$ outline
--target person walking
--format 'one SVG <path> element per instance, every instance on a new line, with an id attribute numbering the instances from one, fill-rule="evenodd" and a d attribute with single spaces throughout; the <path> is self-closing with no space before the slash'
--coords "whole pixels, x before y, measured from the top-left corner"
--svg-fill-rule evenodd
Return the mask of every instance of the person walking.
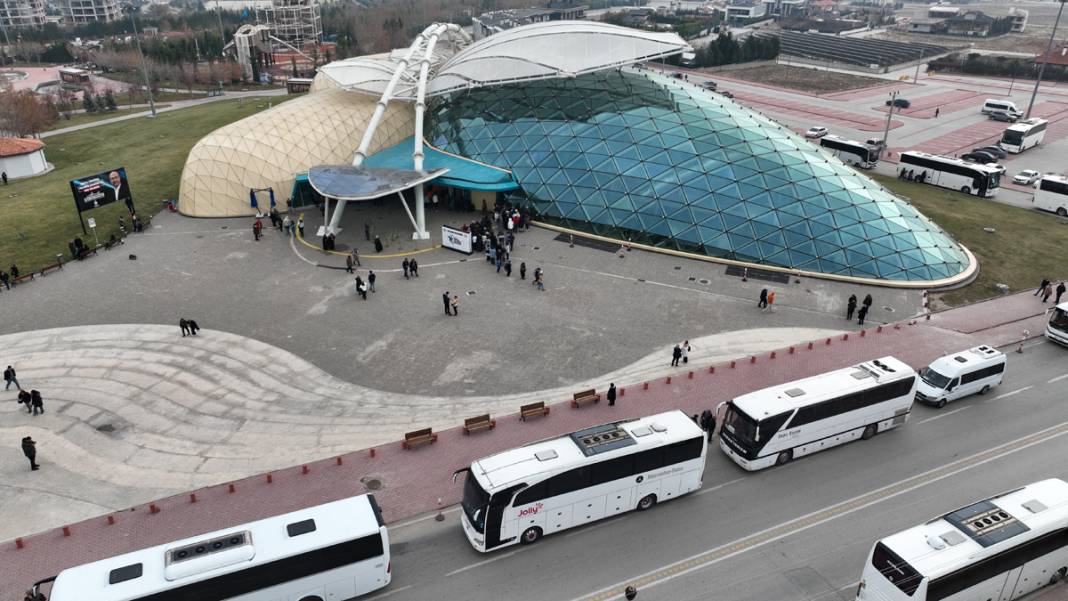
<path id="1" fill-rule="evenodd" d="M 865 319 L 868 312 L 868 305 L 865 304 L 861 306 L 860 310 L 858 312 L 858 324 L 863 326 Z"/>
<path id="2" fill-rule="evenodd" d="M 261 219 L 256 219 L 253 226 L 254 236 L 254 241 L 259 241 L 260 239 L 263 225 Z"/>
<path id="3" fill-rule="evenodd" d="M 505 268 L 506 277 L 510 277 L 512 272 L 512 263 L 510 259 L 511 258 L 507 259 L 504 266 Z"/>
<path id="4" fill-rule="evenodd" d="M 373 294 L 375 291 L 375 287 L 376 275 L 373 270 L 369 270 L 367 280 L 370 290 Z"/>
<path id="5" fill-rule="evenodd" d="M 4 371 L 5 386 L 5 390 L 9 389 L 10 385 L 14 384 L 18 390 L 22 390 L 16 376 L 16 372 L 10 364 Z"/>
<path id="6" fill-rule="evenodd" d="M 21 405 L 25 405 L 28 413 L 32 413 L 32 397 L 29 391 L 21 390 L 18 394 L 18 403 Z"/>
<path id="7" fill-rule="evenodd" d="M 445 291 L 442 296 L 444 307 L 445 315 L 447 316 L 451 315 L 450 308 L 450 296 L 448 291 Z"/>
<path id="8" fill-rule="evenodd" d="M 409 265 L 412 277 L 419 278 L 418 269 L 418 265 L 417 260 L 414 258 L 410 260 L 410 265 Z"/>
<path id="9" fill-rule="evenodd" d="M 935 118 L 938 118 L 940 113 L 940 107 L 936 107 L 934 115 Z"/>
<path id="10" fill-rule="evenodd" d="M 688 364 L 688 358 L 691 348 L 687 339 L 681 346 L 682 356 L 682 364 Z"/>
<path id="11" fill-rule="evenodd" d="M 610 386 L 607 392 L 606 397 L 608 401 L 608 406 L 614 406 L 617 395 L 617 391 L 614 383 L 610 383 Z"/>
<path id="12" fill-rule="evenodd" d="M 498 252 L 495 262 L 496 266 L 496 272 L 499 274 L 503 265 L 503 252 Z"/>
<path id="13" fill-rule="evenodd" d="M 762 309 L 767 307 L 768 290 L 765 288 L 760 291 L 758 303 L 758 308 Z"/>
<path id="14" fill-rule="evenodd" d="M 346 258 L 346 269 L 347 273 L 352 274 L 353 272 L 353 260 L 351 255 L 347 255 Z"/>
<path id="15" fill-rule="evenodd" d="M 673 367 L 677 367 L 682 356 L 682 349 L 677 343 L 672 350 L 672 359 L 670 365 Z"/>
<path id="16" fill-rule="evenodd" d="M 29 436 L 27 436 L 22 439 L 21 444 L 22 450 L 24 454 L 30 462 L 31 470 L 35 471 L 39 469 L 39 465 L 35 462 L 36 454 L 36 442 Z"/>
<path id="17" fill-rule="evenodd" d="M 707 434 L 707 442 L 710 443 L 712 442 L 716 426 L 716 422 L 714 414 L 710 409 L 705 409 L 700 416 L 700 426 Z"/>
<path id="18" fill-rule="evenodd" d="M 191 335 L 196 336 L 200 328 L 196 321 L 191 319 L 187 320 L 189 329 Z"/>
<path id="19" fill-rule="evenodd" d="M 181 331 L 182 337 L 186 337 L 190 333 L 190 329 L 189 324 L 184 318 L 180 318 L 179 322 L 179 326 Z"/>
<path id="20" fill-rule="evenodd" d="M 351 253 L 351 257 L 354 262 L 358 267 L 363 266 L 360 260 L 358 248 L 353 246 Z"/>
<path id="21" fill-rule="evenodd" d="M 365 300 L 367 299 L 366 292 L 366 285 L 360 276 L 357 275 L 355 279 L 357 293 Z"/>
<path id="22" fill-rule="evenodd" d="M 410 265 L 409 258 L 405 257 L 402 263 L 402 267 L 403 273 L 405 279 L 409 279 L 409 275 Z"/>
<path id="23" fill-rule="evenodd" d="M 292 222 L 289 215 L 287 213 L 282 220 L 282 230 L 285 234 L 288 237 L 292 235 Z"/>
<path id="24" fill-rule="evenodd" d="M 849 296 L 847 303 L 847 313 L 846 320 L 852 320 L 855 311 L 857 306 L 857 299 L 855 294 Z"/>
<path id="25" fill-rule="evenodd" d="M 1055 290 L 1056 294 L 1055 303 L 1053 304 L 1059 305 L 1061 301 L 1062 296 L 1066 290 L 1065 282 L 1061 281 L 1058 285 Z"/>
<path id="26" fill-rule="evenodd" d="M 544 280 L 544 272 L 539 269 L 539 270 L 535 278 L 535 285 L 539 291 L 545 291 Z"/>
<path id="27" fill-rule="evenodd" d="M 34 416 L 44 413 L 43 404 L 43 400 L 40 392 L 35 389 L 31 391 L 30 396 L 32 408 L 32 415 Z"/>
<path id="28" fill-rule="evenodd" d="M 459 299 L 458 295 L 453 295 L 451 302 L 451 306 L 452 310 L 454 316 L 458 316 Z"/>
<path id="29" fill-rule="evenodd" d="M 521 262 L 520 267 L 520 276 L 521 280 L 525 280 L 526 278 L 526 267 L 525 262 Z M 1063 283 L 1062 286 L 1063 288 Z"/>
<path id="30" fill-rule="evenodd" d="M 868 310 L 870 310 L 870 308 L 873 303 L 873 299 L 871 295 L 872 294 L 867 294 L 863 300 L 863 307 Z"/>
<path id="31" fill-rule="evenodd" d="M 305 226 L 303 216 L 300 216 L 297 221 L 297 228 L 300 238 L 304 239 Z"/>
<path id="32" fill-rule="evenodd" d="M 773 311 L 773 307 L 775 299 L 776 292 L 772 291 L 768 293 L 767 302 L 767 307 L 768 311 Z"/>
<path id="33" fill-rule="evenodd" d="M 1039 286 L 1036 290 L 1033 296 L 1039 296 L 1050 283 L 1050 280 L 1043 278 Z"/>
<path id="34" fill-rule="evenodd" d="M 1042 302 L 1046 303 L 1053 294 L 1053 288 L 1051 283 L 1047 283 L 1043 291 Z"/>

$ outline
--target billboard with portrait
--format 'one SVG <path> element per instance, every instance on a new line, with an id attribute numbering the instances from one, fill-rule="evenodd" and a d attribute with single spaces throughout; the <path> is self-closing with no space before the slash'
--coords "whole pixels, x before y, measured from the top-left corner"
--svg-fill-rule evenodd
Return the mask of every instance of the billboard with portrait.
<path id="1" fill-rule="evenodd" d="M 69 181 L 79 213 L 119 201 L 124 202 L 130 213 L 134 213 L 132 196 L 124 167 L 120 167 L 94 175 Z"/>

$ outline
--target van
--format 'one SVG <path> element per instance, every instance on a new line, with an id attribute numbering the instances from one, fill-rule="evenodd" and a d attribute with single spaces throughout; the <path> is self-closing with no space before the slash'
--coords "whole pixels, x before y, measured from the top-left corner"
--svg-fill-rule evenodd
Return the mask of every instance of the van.
<path id="1" fill-rule="evenodd" d="M 1013 102 L 1004 100 L 988 99 L 987 98 L 981 107 L 981 114 L 990 114 L 991 112 L 998 111 L 1018 116 L 1022 114 Z"/>
<path id="2" fill-rule="evenodd" d="M 936 360 L 920 372 L 920 380 L 917 387 L 916 400 L 942 408 L 946 403 L 975 393 L 984 394 L 992 387 L 1001 384 L 1006 364 L 1006 357 L 1002 352 L 990 346 L 982 345 L 965 351 L 944 356 Z"/>

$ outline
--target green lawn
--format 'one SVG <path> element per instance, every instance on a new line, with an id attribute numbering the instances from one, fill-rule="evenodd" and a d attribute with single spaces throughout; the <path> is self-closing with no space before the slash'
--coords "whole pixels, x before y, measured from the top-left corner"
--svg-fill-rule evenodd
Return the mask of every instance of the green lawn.
<path id="1" fill-rule="evenodd" d="M 975 254 L 980 263 L 980 273 L 977 279 L 967 287 L 941 295 L 941 302 L 954 305 L 985 299 L 1000 294 L 994 285 L 1003 282 L 1014 292 L 1036 287 L 1042 278 L 1058 279 L 1068 276 L 1068 268 L 1063 259 L 1064 248 L 1068 240 L 1068 220 L 1043 212 L 1014 207 L 927 185 L 902 181 L 893 177 L 874 175 L 875 179 L 894 192 L 909 198 L 912 204 Z M 987 227 L 996 229 L 994 233 L 984 232 Z"/>
<path id="2" fill-rule="evenodd" d="M 139 112 L 147 112 L 149 107 L 140 107 L 142 108 L 125 109 L 121 109 L 110 112 L 98 113 L 79 113 L 73 114 L 69 120 L 61 118 L 48 131 L 59 129 L 63 129 L 74 126 Z M 155 108 L 159 109 L 170 106 L 157 104 Z"/>
<path id="3" fill-rule="evenodd" d="M 56 253 L 67 253 L 67 242 L 75 236 L 81 236 L 89 244 L 93 243 L 93 233 L 83 236 L 68 180 L 95 174 L 114 167 L 125 167 L 138 213 L 145 220 L 162 209 L 162 199 L 177 198 L 181 171 L 190 148 L 203 136 L 222 126 L 265 109 L 270 101 L 277 104 L 286 97 L 265 99 L 255 98 L 221 101 L 162 114 L 155 119 L 141 118 L 105 125 L 46 139 L 46 159 L 57 168 L 44 176 L 11 182 L 7 187 L 0 187 L 0 267 L 5 270 L 15 261 L 24 274 L 54 262 Z M 97 233 L 101 243 L 118 230 L 117 218 L 127 214 L 123 203 L 114 203 L 85 213 L 85 217 L 94 217 L 98 225 Z"/>

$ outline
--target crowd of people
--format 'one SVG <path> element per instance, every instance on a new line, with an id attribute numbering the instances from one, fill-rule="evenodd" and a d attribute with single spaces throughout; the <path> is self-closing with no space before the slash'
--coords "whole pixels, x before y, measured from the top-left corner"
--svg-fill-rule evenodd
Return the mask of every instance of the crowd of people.
<path id="1" fill-rule="evenodd" d="M 14 366 L 8 365 L 4 371 L 5 391 L 9 389 L 13 383 L 18 390 L 17 402 L 21 405 L 25 405 L 28 413 L 35 417 L 44 413 L 42 394 L 37 389 L 26 390 L 21 388 Z M 27 436 L 21 440 L 21 447 L 30 464 L 32 471 L 36 471 L 40 468 L 36 461 L 36 443 L 31 437 Z"/>
<path id="2" fill-rule="evenodd" d="M 1043 278 L 1040 283 L 1033 296 L 1041 296 L 1041 302 L 1046 303 L 1050 297 L 1056 294 L 1053 304 L 1058 306 L 1061 302 L 1061 299 L 1067 289 L 1064 281 L 1061 282 L 1054 288 L 1051 281 L 1047 278 Z"/>

